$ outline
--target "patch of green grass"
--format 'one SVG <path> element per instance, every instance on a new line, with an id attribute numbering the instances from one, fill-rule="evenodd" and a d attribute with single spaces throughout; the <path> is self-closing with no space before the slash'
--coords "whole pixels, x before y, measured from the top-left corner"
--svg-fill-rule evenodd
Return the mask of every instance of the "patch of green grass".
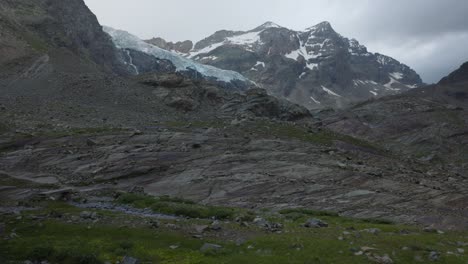
<path id="1" fill-rule="evenodd" d="M 31 33 L 24 33 L 22 36 L 25 41 L 30 45 L 30 47 L 39 52 L 46 52 L 48 51 L 48 47 L 47 43 L 37 36 Z"/>
<path id="2" fill-rule="evenodd" d="M 245 210 L 215 206 L 210 206 L 198 205 L 191 201 L 179 198 L 174 198 L 166 196 L 158 197 L 154 197 L 145 195 L 133 194 L 122 194 L 117 200 L 118 203 L 130 205 L 139 208 L 151 208 L 154 212 L 193 218 L 201 218 L 208 219 L 206 218 L 227 219 L 234 219 L 236 216 L 247 213 Z"/>
<path id="3" fill-rule="evenodd" d="M 338 214 L 333 212 L 323 211 L 312 210 L 303 208 L 293 208 L 291 209 L 284 209 L 279 211 L 280 214 L 285 216 L 288 220 L 289 219 L 296 221 L 300 219 L 302 219 L 306 216 L 320 217 L 321 216 L 330 216 L 334 217 L 338 216 Z"/>
<path id="4" fill-rule="evenodd" d="M 8 259 L 20 261 L 25 260 L 47 260 L 52 263 L 78 264 L 89 263 L 102 263 L 107 260 L 113 263 L 127 255 L 135 256 L 150 263 L 197 263 L 190 260 L 202 259 L 203 254 L 198 251 L 203 242 L 187 238 L 179 234 L 136 228 L 122 228 L 105 225 L 90 228 L 85 224 L 68 224 L 55 221 L 46 221 L 40 226 L 30 223 L 20 223 L 14 226 L 19 237 L 6 243 L 0 243 L 0 254 Z M 169 249 L 169 245 L 180 245 L 181 249 L 176 251 Z"/>
<path id="5" fill-rule="evenodd" d="M 26 220 L 13 222 L 6 227 L 8 232 L 14 229 L 19 237 L 0 243 L 0 256 L 12 261 L 35 260 L 48 260 L 52 263 L 66 263 L 70 264 L 114 262 L 122 260 L 123 256 L 133 256 L 145 263 L 159 263 L 163 264 L 176 263 L 212 264 L 225 263 L 229 264 L 246 263 L 282 264 L 287 263 L 373 263 L 364 255 L 356 256 L 353 251 L 366 247 L 374 247 L 373 253 L 380 255 L 389 254 L 395 263 L 414 263 L 415 257 L 420 256 L 424 263 L 429 262 L 429 252 L 433 250 L 441 253 L 440 263 L 465 264 L 468 258 L 465 254 L 457 255 L 446 254 L 446 251 L 456 251 L 456 241 L 465 241 L 466 233 L 449 232 L 444 234 L 425 233 L 415 227 L 392 225 L 383 225 L 366 223 L 359 220 L 345 219 L 331 215 L 320 217 L 331 225 L 327 228 L 311 229 L 300 227 L 301 220 L 285 223 L 284 232 L 279 234 L 265 232 L 250 236 L 244 244 L 237 246 L 233 243 L 227 242 L 222 237 L 213 239 L 201 240 L 193 239 L 190 234 L 179 231 L 170 231 L 158 229 L 121 227 L 104 223 L 88 227 L 90 224 L 70 224 L 57 221 L 45 221 L 40 225 Z M 222 250 L 200 251 L 201 246 L 207 242 L 222 245 Z M 377 235 L 358 230 L 379 227 L 383 231 Z M 410 230 L 410 234 L 399 234 L 400 229 Z M 353 230 L 351 235 L 343 235 L 344 230 Z M 294 210 L 290 212 L 302 212 L 309 214 L 314 212 Z M 249 232 L 250 227 L 245 227 L 242 232 Z M 169 249 L 173 245 L 177 245 L 178 249 Z M 338 236 L 343 236 L 344 240 L 339 240 Z M 361 234 L 356 237 L 355 232 Z M 408 250 L 401 249 L 406 246 Z"/>

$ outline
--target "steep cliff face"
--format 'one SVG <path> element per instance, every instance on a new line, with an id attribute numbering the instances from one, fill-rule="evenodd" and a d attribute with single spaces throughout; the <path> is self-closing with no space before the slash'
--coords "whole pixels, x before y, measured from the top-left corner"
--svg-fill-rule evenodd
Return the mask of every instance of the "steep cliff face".
<path id="1" fill-rule="evenodd" d="M 56 50 L 65 50 L 72 53 L 78 57 L 107 71 L 111 71 L 122 74 L 127 73 L 118 51 L 114 46 L 109 36 L 103 32 L 94 14 L 90 11 L 82 0 L 5 0 L 0 3 L 0 11 L 1 15 L 0 30 L 5 37 L 0 43 L 0 51 L 3 56 L 1 62 L 7 63 L 20 58 L 30 56 L 34 57 L 43 53 L 53 57 Z"/>

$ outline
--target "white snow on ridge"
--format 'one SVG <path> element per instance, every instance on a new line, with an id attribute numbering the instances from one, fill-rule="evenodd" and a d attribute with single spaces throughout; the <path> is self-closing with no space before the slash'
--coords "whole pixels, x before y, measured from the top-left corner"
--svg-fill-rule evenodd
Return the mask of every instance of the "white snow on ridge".
<path id="1" fill-rule="evenodd" d="M 397 91 L 401 90 L 402 89 L 394 88 L 393 89 L 393 84 L 396 83 L 400 83 L 392 77 L 390 77 L 390 82 L 384 85 L 388 90 Z"/>
<path id="2" fill-rule="evenodd" d="M 191 52 L 188 56 L 188 58 L 193 58 L 199 55 L 199 54 L 203 54 L 208 53 L 214 50 L 223 45 L 223 43 L 215 43 L 217 44 L 213 44 L 200 50 L 195 52 Z"/>
<path id="3" fill-rule="evenodd" d="M 224 45 L 237 45 L 246 46 L 250 49 L 252 48 L 254 44 L 261 42 L 261 39 L 260 34 L 262 30 L 260 31 L 252 32 L 248 32 L 244 34 L 238 35 L 231 37 L 226 38 L 226 39 L 221 42 L 213 44 L 202 49 L 198 50 L 191 51 L 189 55 L 188 54 L 188 58 L 193 58 L 201 54 L 209 53 L 210 52 Z"/>
<path id="4" fill-rule="evenodd" d="M 378 96 L 378 93 L 373 91 L 370 91 L 370 94 L 371 92 L 374 96 Z"/>
<path id="5" fill-rule="evenodd" d="M 318 104 L 320 104 L 322 103 L 314 98 L 315 97 L 310 96 L 310 97 L 312 100 L 313 101 Z"/>
<path id="6" fill-rule="evenodd" d="M 311 59 L 315 59 L 321 56 L 321 54 L 314 54 L 307 51 L 307 48 L 305 44 L 301 41 L 299 37 L 298 36 L 299 42 L 299 49 L 291 51 L 290 53 L 286 54 L 285 53 L 285 57 L 298 61 L 300 57 L 304 58 L 307 64 L 306 67 L 312 70 L 313 70 L 319 67 L 319 63 L 310 63 L 309 60 Z"/>
<path id="7" fill-rule="evenodd" d="M 220 81 L 226 82 L 230 82 L 234 80 L 237 80 L 249 82 L 249 80 L 242 75 L 234 71 L 222 70 L 212 66 L 201 64 L 171 52 L 162 49 L 147 43 L 125 31 L 115 29 L 108 27 L 103 27 L 103 30 L 111 36 L 114 43 L 118 48 L 136 50 L 153 56 L 156 58 L 168 60 L 172 62 L 176 68 L 176 71 L 194 70 L 206 77 L 212 77 Z"/>
<path id="8" fill-rule="evenodd" d="M 257 61 L 256 65 L 254 67 L 262 66 L 264 69 L 266 65 L 265 62 Z"/>
<path id="9" fill-rule="evenodd" d="M 244 34 L 227 38 L 226 42 L 230 44 L 239 45 L 251 45 L 261 41 L 259 33 L 261 32 L 250 32 Z"/>
<path id="10" fill-rule="evenodd" d="M 275 23 L 271 22 L 268 22 L 264 24 L 261 26 L 264 28 L 282 28 L 281 26 Z"/>
<path id="11" fill-rule="evenodd" d="M 265 62 L 257 61 L 257 63 L 249 70 L 254 71 L 258 71 L 257 67 L 258 68 L 260 66 L 262 66 L 264 69 L 266 66 Z"/>
<path id="12" fill-rule="evenodd" d="M 360 84 L 363 85 L 370 85 L 368 84 L 376 85 L 380 85 L 376 82 L 371 80 L 365 80 L 355 79 L 354 81 L 353 79 L 354 86 L 359 86 Z"/>
<path id="13" fill-rule="evenodd" d="M 341 95 L 337 94 L 329 89 L 322 85 L 323 86 L 321 86 L 323 90 L 329 94 L 334 96 L 341 97 Z"/>
<path id="14" fill-rule="evenodd" d="M 403 74 L 400 72 L 392 72 L 394 73 L 390 73 L 390 76 L 397 80 L 401 80 L 403 78 Z"/>

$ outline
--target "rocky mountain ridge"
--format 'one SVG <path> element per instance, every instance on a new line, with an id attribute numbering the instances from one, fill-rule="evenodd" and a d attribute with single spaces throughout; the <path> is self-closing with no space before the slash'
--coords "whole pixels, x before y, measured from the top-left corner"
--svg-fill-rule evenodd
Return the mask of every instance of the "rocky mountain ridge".
<path id="1" fill-rule="evenodd" d="M 166 42 L 164 39 L 160 38 L 151 38 L 153 39 L 145 40 L 145 42 L 166 50 L 172 51 L 183 54 L 188 53 L 192 50 L 194 45 L 192 41 L 189 40 L 176 42 L 177 43 L 170 42 Z"/>
<path id="2" fill-rule="evenodd" d="M 286 98 L 309 108 L 342 107 L 357 102 L 365 100 L 403 92 L 423 85 L 421 78 L 414 70 L 392 58 L 378 53 L 371 53 L 356 40 L 343 37 L 334 30 L 329 22 L 320 23 L 303 31 L 296 31 L 282 27 L 272 22 L 268 22 L 247 32 L 221 30 L 195 44 L 194 48 L 186 56 L 202 63 L 239 72 L 266 89 L 273 95 Z"/>

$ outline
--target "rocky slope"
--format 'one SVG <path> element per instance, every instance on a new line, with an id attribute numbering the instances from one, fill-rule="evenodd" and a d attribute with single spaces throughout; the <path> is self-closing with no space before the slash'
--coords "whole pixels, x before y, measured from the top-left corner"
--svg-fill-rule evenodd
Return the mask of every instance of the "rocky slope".
<path id="1" fill-rule="evenodd" d="M 442 80 L 439 84 L 412 90 L 403 94 L 365 102 L 345 111 L 333 114 L 322 112 L 325 126 L 334 130 L 368 140 L 381 143 L 388 148 L 398 152 L 409 158 L 415 158 L 425 162 L 434 164 L 448 171 L 453 171 L 462 175 L 467 179 L 466 170 L 468 163 L 468 91 L 466 63 L 461 68 Z"/>
<path id="2" fill-rule="evenodd" d="M 328 22 L 324 22 L 303 31 L 295 31 L 269 22 L 252 30 L 245 32 L 228 31 L 224 30 L 218 32 L 195 44 L 194 49 L 185 56 L 203 63 L 225 69 L 233 70 L 241 73 L 269 91 L 273 95 L 286 98 L 309 108 L 342 107 L 352 103 L 368 99 L 402 92 L 421 86 L 422 82 L 418 74 L 407 66 L 390 57 L 381 54 L 368 52 L 365 46 L 361 45 L 357 40 L 345 38 L 336 32 Z"/>
<path id="3" fill-rule="evenodd" d="M 54 64 L 62 66 L 66 63 L 65 56 L 76 56 L 81 58 L 81 62 L 77 67 L 86 64 L 90 67 L 96 67 L 100 70 L 112 71 L 121 74 L 125 74 L 126 70 L 118 53 L 111 40 L 102 30 L 96 18 L 81 0 L 67 0 L 63 1 L 41 0 L 36 1 L 26 0 L 18 1 L 1 1 L 0 6 L 1 19 L 0 28 L 2 35 L 0 42 L 0 61 L 4 68 L 3 73 L 7 73 L 10 68 L 15 73 L 17 66 L 27 59 L 36 60 L 36 67 L 44 61 L 50 61 L 55 59 Z"/>

